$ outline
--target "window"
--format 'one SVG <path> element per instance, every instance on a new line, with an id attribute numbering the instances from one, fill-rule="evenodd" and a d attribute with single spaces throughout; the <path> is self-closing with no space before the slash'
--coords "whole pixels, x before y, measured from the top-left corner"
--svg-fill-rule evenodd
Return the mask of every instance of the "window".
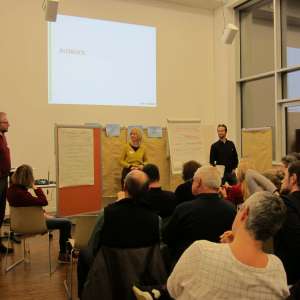
<path id="1" fill-rule="evenodd" d="M 260 2 L 240 12 L 241 38 L 241 76 L 245 77 L 273 70 L 274 68 L 274 16 L 272 0 Z"/>
<path id="2" fill-rule="evenodd" d="M 242 127 L 246 128 L 259 127 L 271 127 L 273 135 L 273 159 L 279 160 L 284 155 L 292 151 L 300 151 L 300 43 L 300 0 L 250 0 L 236 8 L 240 23 L 240 77 L 237 82 L 240 87 L 241 115 Z"/>
<path id="3" fill-rule="evenodd" d="M 275 144 L 275 120 L 274 81 L 274 77 L 270 77 L 252 81 L 246 82 L 242 84 L 242 128 L 251 128 L 270 127 L 272 128 L 273 144 Z M 273 146 L 273 158 L 275 154 Z"/>
<path id="4" fill-rule="evenodd" d="M 300 152 L 300 105 L 293 105 L 295 106 L 290 106 L 286 107 L 285 111 L 286 117 L 286 127 L 287 131 L 286 138 L 286 151 L 287 153 L 296 152 Z"/>
<path id="5" fill-rule="evenodd" d="M 281 9 L 282 15 L 281 13 L 282 31 L 282 66 L 287 67 L 296 65 L 300 65 L 300 0 L 285 0 L 281 2 Z"/>
<path id="6" fill-rule="evenodd" d="M 291 72 L 283 74 L 283 97 L 286 99 L 295 99 L 300 97 L 300 71 L 293 71 L 295 72 Z"/>

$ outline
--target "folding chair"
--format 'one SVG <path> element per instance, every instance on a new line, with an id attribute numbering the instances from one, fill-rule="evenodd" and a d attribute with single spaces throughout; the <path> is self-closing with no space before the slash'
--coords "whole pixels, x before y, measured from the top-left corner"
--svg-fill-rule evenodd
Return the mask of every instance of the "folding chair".
<path id="1" fill-rule="evenodd" d="M 68 299 L 72 299 L 72 291 L 73 285 L 72 281 L 73 271 L 73 258 L 75 253 L 77 258 L 79 251 L 87 246 L 90 237 L 93 229 L 96 223 L 97 215 L 82 215 L 77 217 L 76 218 L 76 224 L 75 228 L 74 239 L 69 239 L 70 244 L 72 245 L 71 256 L 71 262 L 69 270 L 67 270 L 67 273 L 66 280 L 64 280 L 64 284 Z"/>
<path id="2" fill-rule="evenodd" d="M 34 236 L 39 234 L 43 234 L 48 233 L 48 245 L 49 267 L 49 274 L 51 275 L 52 271 L 51 264 L 51 248 L 49 234 L 50 232 L 47 228 L 46 222 L 43 211 L 42 207 L 34 206 L 30 207 L 10 207 L 10 229 L 8 237 L 8 243 L 12 244 L 12 232 L 16 233 L 21 234 L 21 238 L 23 242 L 23 257 L 15 262 L 11 265 L 7 267 L 8 252 L 6 253 L 5 262 L 5 274 L 11 270 L 21 263 L 24 262 L 27 256 L 26 253 L 26 238 Z M 30 249 L 28 249 L 27 253 L 30 253 Z"/>

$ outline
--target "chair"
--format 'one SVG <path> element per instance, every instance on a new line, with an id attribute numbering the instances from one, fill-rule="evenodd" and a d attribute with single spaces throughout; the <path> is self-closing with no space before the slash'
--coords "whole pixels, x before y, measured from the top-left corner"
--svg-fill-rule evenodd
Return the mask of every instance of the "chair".
<path id="1" fill-rule="evenodd" d="M 72 245 L 71 256 L 71 262 L 69 270 L 67 270 L 67 274 L 66 279 L 64 282 L 65 289 L 67 293 L 68 299 L 72 299 L 72 291 L 73 283 L 72 285 L 73 267 L 73 260 L 74 254 L 77 254 L 76 256 L 78 256 L 79 251 L 87 246 L 90 237 L 93 229 L 96 223 L 97 215 L 81 215 L 76 217 L 76 224 L 74 236 L 74 239 L 69 239 L 70 244 Z"/>
<path id="2" fill-rule="evenodd" d="M 22 239 L 23 243 L 23 257 L 12 264 L 13 265 L 7 266 L 8 251 L 6 254 L 5 261 L 5 274 L 11 270 L 21 263 L 25 262 L 26 256 L 26 238 L 31 237 L 35 235 L 48 233 L 48 244 L 49 266 L 49 274 L 52 275 L 51 260 L 51 252 L 49 232 L 47 228 L 46 221 L 44 216 L 44 212 L 42 207 L 36 206 L 30 207 L 10 207 L 10 228 L 8 238 L 8 243 L 12 243 L 12 232 L 16 233 L 21 234 Z M 27 251 L 30 253 L 30 250 Z"/>
<path id="3" fill-rule="evenodd" d="M 161 255 L 159 243 L 152 246 L 141 248 L 113 248 L 102 246 L 97 254 L 97 255 L 89 272 L 82 295 L 82 300 L 96 300 L 100 299 L 111 300 L 129 300 L 136 299 L 132 290 L 132 286 L 137 283 L 143 286 L 153 286 L 165 284 L 167 279 L 167 275 L 164 263 Z"/>

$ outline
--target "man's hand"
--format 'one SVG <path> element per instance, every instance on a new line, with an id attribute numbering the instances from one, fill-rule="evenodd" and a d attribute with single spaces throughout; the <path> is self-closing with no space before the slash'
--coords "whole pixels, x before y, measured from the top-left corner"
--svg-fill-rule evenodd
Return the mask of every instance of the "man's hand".
<path id="1" fill-rule="evenodd" d="M 234 235 L 232 231 L 230 230 L 231 231 L 227 231 L 223 233 L 220 237 L 220 242 L 223 243 L 231 243 L 234 239 Z"/>
<path id="2" fill-rule="evenodd" d="M 219 189 L 219 194 L 225 199 L 227 199 L 227 192 L 225 187 L 221 186 Z"/>

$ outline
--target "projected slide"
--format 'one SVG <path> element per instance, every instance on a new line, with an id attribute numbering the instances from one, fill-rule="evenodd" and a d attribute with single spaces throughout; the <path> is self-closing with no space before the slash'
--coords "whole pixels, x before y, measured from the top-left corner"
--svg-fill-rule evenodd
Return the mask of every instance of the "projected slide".
<path id="1" fill-rule="evenodd" d="M 52 104 L 120 105 L 125 106 L 156 106 L 156 28 L 147 26 L 69 16 L 59 15 L 56 22 L 50 22 L 48 29 L 48 102 Z"/>

